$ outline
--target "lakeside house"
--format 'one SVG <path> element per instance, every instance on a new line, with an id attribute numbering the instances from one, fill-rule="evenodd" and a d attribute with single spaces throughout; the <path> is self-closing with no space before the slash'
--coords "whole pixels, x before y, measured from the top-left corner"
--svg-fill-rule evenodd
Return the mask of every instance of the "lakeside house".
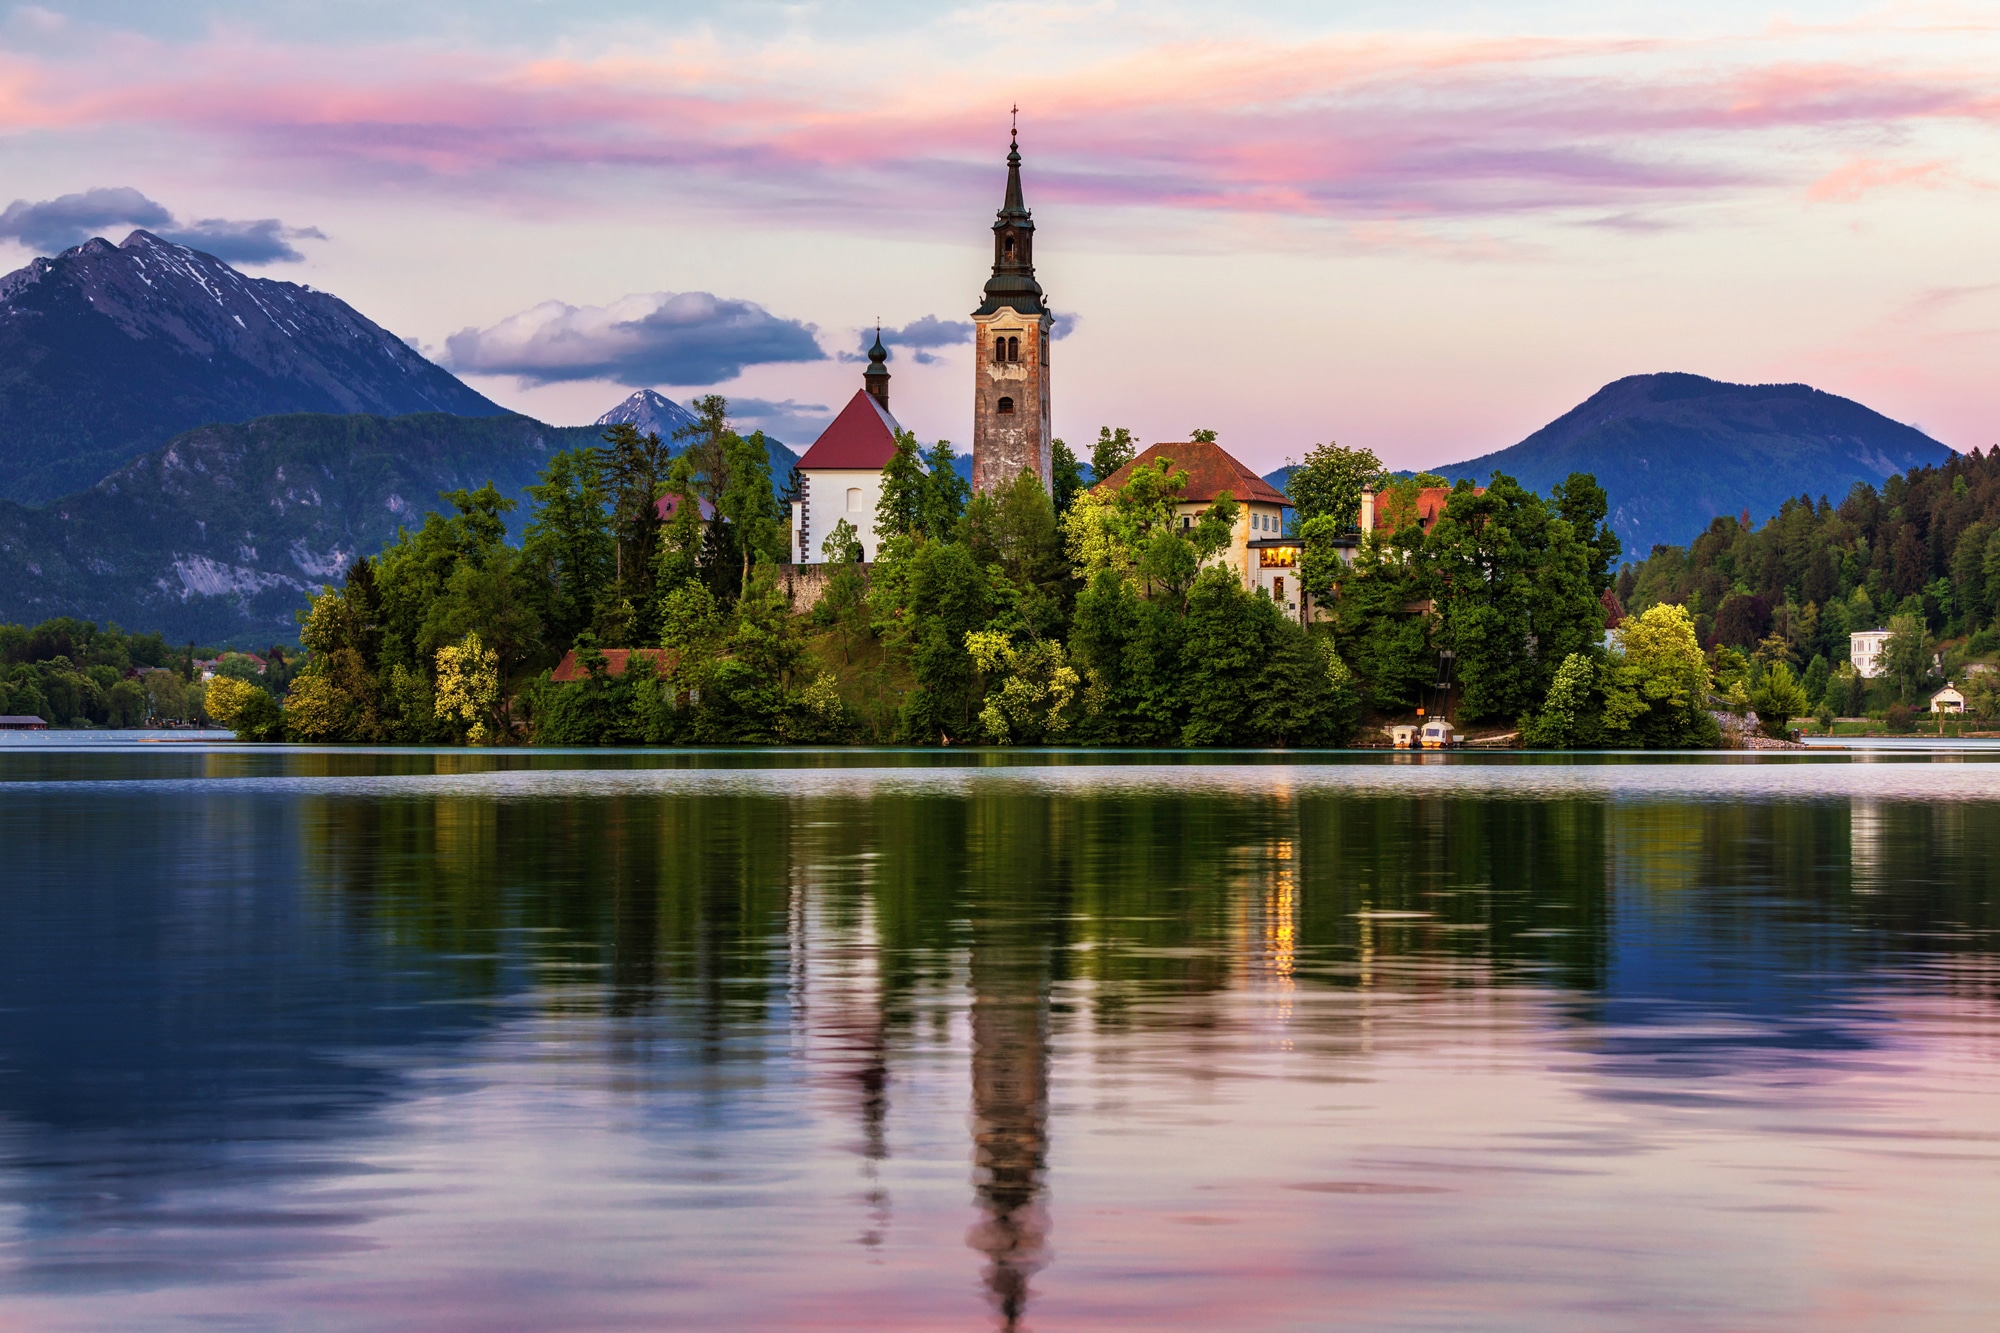
<path id="1" fill-rule="evenodd" d="M 39 716 L 29 715 L 0 715 L 0 730 L 48 730 L 48 722 Z"/>
<path id="2" fill-rule="evenodd" d="M 1964 695 L 1949 681 L 1946 686 L 1934 693 L 1929 700 L 1929 711 L 1934 714 L 1948 713 L 1963 714 L 1966 708 Z"/>
<path id="3" fill-rule="evenodd" d="M 1858 675 L 1867 679 L 1879 678 L 1884 672 L 1881 656 L 1885 644 L 1890 635 L 1890 630 L 1879 629 L 1851 632 L 1850 637 L 1850 660 Z"/>
<path id="4" fill-rule="evenodd" d="M 1263 589 L 1279 607 L 1297 615 L 1299 593 L 1297 571 L 1299 551 L 1295 540 L 1284 535 L 1284 514 L 1293 507 L 1284 495 L 1214 442 L 1190 440 L 1154 444 L 1091 489 L 1094 494 L 1107 495 L 1120 489 L 1137 469 L 1168 459 L 1174 471 L 1186 471 L 1188 480 L 1174 508 L 1175 520 L 1182 529 L 1191 528 L 1225 490 L 1239 503 L 1239 513 L 1230 535 L 1230 544 L 1209 563 L 1232 568 L 1249 591 Z"/>

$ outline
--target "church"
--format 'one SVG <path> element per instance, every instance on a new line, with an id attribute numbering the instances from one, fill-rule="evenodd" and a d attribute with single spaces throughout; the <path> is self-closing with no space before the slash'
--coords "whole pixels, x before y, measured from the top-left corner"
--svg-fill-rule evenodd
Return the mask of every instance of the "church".
<path id="1" fill-rule="evenodd" d="M 1033 267 L 1034 220 L 1025 202 L 1017 134 L 1010 140 L 1004 198 L 992 227 L 993 259 L 981 302 L 971 315 L 974 328 L 972 482 L 975 492 L 999 491 L 1029 468 L 1049 488 L 1054 468 L 1050 368 L 1053 317 Z M 803 566 L 827 560 L 824 544 L 843 519 L 853 527 L 867 562 L 876 559 L 875 509 L 882 495 L 882 471 L 893 456 L 899 424 L 890 412 L 887 354 L 878 330 L 859 389 L 796 465 L 801 484 L 791 514 L 792 562 Z M 1199 513 L 1225 488 L 1242 505 L 1233 542 L 1218 560 L 1235 568 L 1248 588 L 1262 587 L 1282 605 L 1297 609 L 1296 578 L 1286 587 L 1296 556 L 1282 534 L 1287 499 L 1212 441 L 1153 445 L 1135 463 L 1166 455 L 1191 472 L 1183 520 Z"/>

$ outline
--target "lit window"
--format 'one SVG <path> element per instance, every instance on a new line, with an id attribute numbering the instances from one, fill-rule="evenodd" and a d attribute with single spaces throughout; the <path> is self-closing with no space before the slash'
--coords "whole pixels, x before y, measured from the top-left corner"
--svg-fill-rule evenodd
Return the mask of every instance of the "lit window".
<path id="1" fill-rule="evenodd" d="M 998 401 L 996 408 L 998 414 L 1003 415 L 1013 414 L 1014 408 L 1014 403 L 1012 398 L 1003 396 Z"/>
<path id="2" fill-rule="evenodd" d="M 862 508 L 862 497 L 863 493 L 861 488 L 847 488 L 846 495 L 846 507 L 849 512 L 859 512 Z"/>

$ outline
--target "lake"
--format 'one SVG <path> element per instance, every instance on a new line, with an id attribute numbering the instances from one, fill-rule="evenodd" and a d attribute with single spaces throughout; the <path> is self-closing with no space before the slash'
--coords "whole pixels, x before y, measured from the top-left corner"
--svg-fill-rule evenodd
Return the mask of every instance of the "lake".
<path id="1" fill-rule="evenodd" d="M 373 1329 L 1982 1329 L 2000 1315 L 2000 761 L 1966 751 L 1693 756 L 377 751 L 61 742 L 0 746 L 0 1329 Z"/>

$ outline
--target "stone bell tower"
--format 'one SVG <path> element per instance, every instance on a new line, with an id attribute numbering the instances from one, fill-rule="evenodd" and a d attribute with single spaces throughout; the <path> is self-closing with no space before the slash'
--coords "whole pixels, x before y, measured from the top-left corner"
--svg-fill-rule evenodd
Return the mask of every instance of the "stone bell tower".
<path id="1" fill-rule="evenodd" d="M 1034 469 L 1045 488 L 1050 488 L 1053 463 L 1049 374 L 1051 316 L 1034 273 L 1032 251 L 1034 224 L 1023 199 L 1017 133 L 1010 145 L 1006 194 L 993 226 L 994 262 L 981 305 L 971 314 L 975 328 L 974 371 L 973 488 L 980 493 L 1005 488 L 1023 469 Z"/>

